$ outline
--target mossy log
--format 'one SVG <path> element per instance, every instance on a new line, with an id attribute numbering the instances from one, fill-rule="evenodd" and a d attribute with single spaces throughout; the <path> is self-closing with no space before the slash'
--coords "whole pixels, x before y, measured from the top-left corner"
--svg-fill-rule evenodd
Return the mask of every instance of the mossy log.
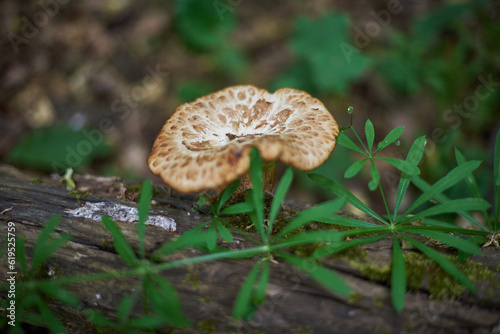
<path id="1" fill-rule="evenodd" d="M 348 299 L 336 296 L 319 285 L 305 274 L 295 270 L 285 263 L 273 263 L 266 301 L 251 322 L 235 321 L 232 317 L 232 308 L 241 285 L 254 264 L 254 259 L 221 260 L 176 268 L 161 273 L 176 289 L 182 301 L 183 313 L 192 320 L 192 327 L 178 329 L 165 329 L 165 332 L 184 333 L 440 333 L 487 333 L 500 332 L 500 251 L 492 247 L 484 248 L 482 256 L 475 256 L 460 266 L 474 282 L 478 291 L 473 294 L 464 289 L 435 265 L 413 250 L 404 250 L 410 290 L 407 295 L 404 309 L 398 314 L 392 307 L 389 284 L 391 253 L 390 240 L 383 240 L 376 243 L 357 247 L 341 254 L 324 259 L 322 263 L 341 274 L 355 292 Z M 34 175 L 7 165 L 0 165 L 0 233 L 4 244 L 8 223 L 14 222 L 16 235 L 25 237 L 28 262 L 32 255 L 33 245 L 41 229 L 54 214 L 63 215 L 55 234 L 68 233 L 73 238 L 49 260 L 44 267 L 51 277 L 65 277 L 127 269 L 128 265 L 114 251 L 112 237 L 100 221 L 68 215 L 70 211 L 79 208 L 80 204 L 104 201 L 136 206 L 138 186 L 115 178 L 81 175 L 73 176 L 79 191 L 71 193 L 55 177 Z M 71 333 L 91 333 L 97 330 L 84 313 L 85 308 L 99 311 L 113 318 L 120 299 L 131 292 L 137 283 L 137 277 L 119 277 L 111 280 L 99 280 L 67 286 L 81 301 L 81 307 L 73 308 L 49 300 L 50 306 Z M 146 234 L 146 252 L 150 253 L 164 243 L 204 221 L 208 218 L 192 210 L 193 198 L 173 195 L 159 185 L 154 191 L 152 213 L 175 219 L 177 231 L 173 232 L 156 226 L 148 226 Z M 137 238 L 135 223 L 117 222 L 128 239 L 136 248 Z M 8 268 L 6 252 L 2 249 L 0 263 L 0 281 L 6 283 Z M 165 261 L 201 255 L 200 251 L 189 249 L 170 255 Z M 229 247 L 244 248 L 251 245 L 240 237 Z M 434 245 L 436 249 L 448 255 L 454 255 L 453 251 Z M 297 253 L 308 253 L 308 248 L 290 250 Z M 0 297 L 6 299 L 6 292 L 2 291 Z M 307 207 L 294 202 L 292 206 Z M 3 318 L 6 311 L 0 309 Z M 140 312 L 139 304 L 135 312 Z"/>

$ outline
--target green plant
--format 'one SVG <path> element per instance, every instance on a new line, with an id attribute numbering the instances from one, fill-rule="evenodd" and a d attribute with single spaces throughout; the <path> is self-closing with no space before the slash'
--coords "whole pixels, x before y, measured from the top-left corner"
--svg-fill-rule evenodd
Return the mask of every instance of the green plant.
<path id="1" fill-rule="evenodd" d="M 316 21 L 301 17 L 295 22 L 295 32 L 288 46 L 297 58 L 297 62 L 283 73 L 275 82 L 274 87 L 290 87 L 314 92 L 325 93 L 336 92 L 345 94 L 351 82 L 365 72 L 372 60 L 358 52 L 352 52 L 353 47 L 347 43 L 348 35 L 349 19 L 345 14 L 329 13 Z"/>
<path id="2" fill-rule="evenodd" d="M 473 210 L 487 210 L 489 203 L 479 198 L 467 198 L 445 201 L 416 213 L 417 209 L 436 197 L 440 197 L 442 192 L 469 176 L 480 165 L 479 161 L 463 162 L 434 184 L 423 189 L 423 193 L 403 212 L 399 213 L 403 198 L 410 184 L 418 174 L 418 165 L 424 153 L 425 137 L 418 138 L 411 147 L 406 160 L 375 157 L 380 151 L 396 141 L 403 132 L 401 127 L 393 129 L 373 152 L 374 132 L 372 123 L 368 120 L 365 125 L 366 145 L 362 142 L 352 124 L 352 108 L 348 108 L 351 115 L 351 126 L 343 128 L 337 143 L 365 156 L 361 160 L 354 162 L 345 172 L 344 177 L 352 177 L 358 173 L 366 162 L 370 162 L 370 177 L 369 186 L 370 190 L 378 189 L 385 205 L 386 215 L 382 216 L 367 206 L 340 183 L 318 174 L 310 174 L 310 178 L 336 195 L 345 199 L 349 203 L 380 223 L 374 224 L 333 214 L 317 221 L 361 228 L 343 232 L 341 237 L 357 237 L 352 240 L 346 240 L 321 247 L 314 252 L 312 257 L 317 259 L 363 243 L 369 243 L 391 236 L 393 247 L 391 286 L 393 306 L 399 311 L 403 309 L 406 292 L 406 272 L 401 243 L 411 245 L 441 266 L 444 270 L 471 291 L 476 291 L 473 283 L 445 257 L 435 250 L 417 240 L 414 236 L 421 236 L 439 241 L 466 253 L 480 255 L 481 251 L 475 242 L 464 237 L 468 235 L 486 236 L 488 232 L 460 228 L 441 223 L 437 220 L 428 218 L 447 213 L 463 212 Z M 390 212 L 374 159 L 383 160 L 402 171 L 397 191 L 394 212 Z M 351 129 L 360 144 L 361 148 L 344 134 L 346 129 Z M 369 233 L 370 237 L 362 237 Z"/>

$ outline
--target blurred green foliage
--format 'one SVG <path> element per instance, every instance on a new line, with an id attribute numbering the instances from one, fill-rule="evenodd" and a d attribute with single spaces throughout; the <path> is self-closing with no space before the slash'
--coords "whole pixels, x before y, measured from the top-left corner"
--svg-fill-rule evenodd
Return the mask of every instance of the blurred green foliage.
<path id="1" fill-rule="evenodd" d="M 323 94 L 332 92 L 339 93 L 346 93 L 351 83 L 365 72 L 371 62 L 369 58 L 352 49 L 348 41 L 349 18 L 344 14 L 330 13 L 318 20 L 312 20 L 302 17 L 298 18 L 295 25 L 295 33 L 288 44 L 296 58 L 296 62 L 281 75 L 276 80 L 273 86 L 277 88 L 284 87 L 290 87 Z"/>
<path id="2" fill-rule="evenodd" d="M 35 130 L 19 142 L 15 146 L 7 155 L 7 161 L 24 167 L 35 168 L 45 171 L 49 171 L 63 173 L 65 169 L 70 167 L 77 170 L 82 167 L 88 166 L 94 159 L 108 157 L 112 152 L 112 148 L 109 142 L 105 138 L 103 133 L 97 129 L 75 131 L 68 127 L 59 125 Z"/>

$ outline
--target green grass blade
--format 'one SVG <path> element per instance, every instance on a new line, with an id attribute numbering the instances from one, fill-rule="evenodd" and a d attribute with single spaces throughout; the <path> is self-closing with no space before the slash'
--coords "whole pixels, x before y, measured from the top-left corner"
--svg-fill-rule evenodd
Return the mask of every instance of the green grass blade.
<path id="1" fill-rule="evenodd" d="M 255 283 L 261 266 L 261 264 L 259 261 L 252 269 L 247 277 L 244 282 L 238 294 L 233 311 L 233 316 L 236 320 L 241 319 L 250 320 L 253 316 L 257 308 L 252 302 L 253 292 Z"/>
<path id="2" fill-rule="evenodd" d="M 370 162 L 370 180 L 368 186 L 371 191 L 376 190 L 380 183 L 380 175 L 376 166 L 373 159 L 371 159 Z"/>
<path id="3" fill-rule="evenodd" d="M 272 201 L 268 218 L 269 221 L 268 226 L 268 236 L 270 236 L 272 232 L 274 222 L 281 207 L 281 205 L 290 186 L 292 182 L 293 178 L 293 172 L 291 168 L 287 168 L 280 181 L 277 187 Z"/>
<path id="4" fill-rule="evenodd" d="M 492 230 L 496 232 L 500 229 L 499 219 L 500 207 L 500 129 L 496 136 L 494 150 L 494 171 L 493 175 L 494 193 L 494 216 L 492 220 L 492 227 L 491 225 Z"/>
<path id="5" fill-rule="evenodd" d="M 145 295 L 151 304 L 156 313 L 169 323 L 176 326 L 183 327 L 189 325 L 189 320 L 183 316 L 180 300 L 173 286 L 163 277 L 157 274 L 151 274 L 150 276 L 146 276 L 143 282 L 143 286 Z"/>
<path id="6" fill-rule="evenodd" d="M 334 271 L 327 268 L 312 261 L 286 253 L 280 253 L 279 256 L 289 263 L 293 265 L 303 272 L 310 276 L 318 282 L 327 288 L 331 291 L 339 295 L 344 297 L 350 295 L 351 289 L 341 276 Z"/>
<path id="7" fill-rule="evenodd" d="M 408 236 L 401 234 L 401 236 L 428 257 L 434 261 L 446 272 L 458 281 L 463 285 L 470 291 L 475 293 L 476 289 L 474 285 L 465 274 L 461 271 L 451 262 L 444 256 L 435 250 L 427 246 Z"/>
<path id="8" fill-rule="evenodd" d="M 131 246 L 125 237 L 123 233 L 117 224 L 108 216 L 103 215 L 101 218 L 104 225 L 113 236 L 114 245 L 117 252 L 123 260 L 124 260 L 130 265 L 134 266 L 138 264 L 138 260 Z"/>
<path id="9" fill-rule="evenodd" d="M 226 242 L 231 243 L 233 242 L 233 237 L 231 233 L 224 225 L 220 219 L 216 219 L 217 228 L 219 232 L 222 237 Z"/>
<path id="10" fill-rule="evenodd" d="M 337 214 L 332 214 L 328 216 L 315 219 L 315 221 L 323 223 L 331 224 L 349 227 L 359 227 L 364 228 L 375 227 L 380 226 L 375 224 L 349 217 L 345 217 Z"/>
<path id="11" fill-rule="evenodd" d="M 219 213 L 222 207 L 236 190 L 237 190 L 240 185 L 240 180 L 236 180 L 224 189 L 219 198 L 217 202 L 216 212 Z"/>
<path id="12" fill-rule="evenodd" d="M 326 216 L 335 212 L 341 209 L 345 205 L 345 201 L 340 198 L 335 200 L 319 204 L 309 209 L 304 210 L 300 212 L 299 216 L 292 219 L 277 235 L 278 238 L 288 233 L 289 233 L 307 223 L 319 218 Z"/>
<path id="13" fill-rule="evenodd" d="M 393 233 L 393 257 L 392 261 L 391 284 L 391 293 L 393 305 L 397 312 L 400 312 L 403 308 L 406 295 L 406 275 L 404 259 L 397 235 Z"/>
<path id="14" fill-rule="evenodd" d="M 86 309 L 84 313 L 90 321 L 97 325 L 101 327 L 116 328 L 118 327 L 118 325 L 114 323 L 104 315 L 101 313 L 91 309 Z"/>
<path id="15" fill-rule="evenodd" d="M 340 133 L 337 139 L 337 144 L 338 144 L 347 148 L 363 155 L 366 156 L 366 153 L 365 153 L 348 137 L 343 133 Z"/>
<path id="16" fill-rule="evenodd" d="M 404 131 L 404 127 L 402 126 L 398 126 L 390 131 L 384 139 L 383 141 L 378 143 L 378 147 L 374 155 L 380 151 L 381 150 L 393 143 L 401 136 Z"/>
<path id="17" fill-rule="evenodd" d="M 412 176 L 415 175 L 419 175 L 420 171 L 418 167 L 413 165 L 405 160 L 403 160 L 395 158 L 381 158 L 377 157 L 374 159 L 377 159 L 385 162 L 390 164 L 398 169 L 404 173 L 405 173 Z"/>
<path id="18" fill-rule="evenodd" d="M 371 153 L 372 151 L 374 140 L 375 136 L 373 123 L 371 122 L 368 118 L 365 124 L 365 133 L 368 146 L 368 152 Z"/>
<path id="19" fill-rule="evenodd" d="M 342 241 L 335 243 L 326 245 L 315 250 L 312 254 L 310 259 L 314 260 L 339 252 L 358 245 L 368 243 L 372 243 L 380 240 L 386 237 L 389 233 L 386 233 L 379 236 L 373 237 L 363 238 L 359 238 L 347 241 Z"/>
<path id="20" fill-rule="evenodd" d="M 132 295 L 127 295 L 122 298 L 117 308 L 116 314 L 118 322 L 121 323 L 126 323 L 129 318 L 130 314 L 135 303 L 137 294 L 130 294 Z"/>
<path id="21" fill-rule="evenodd" d="M 474 243 L 466 239 L 461 238 L 450 234 L 432 230 L 417 229 L 405 228 L 404 231 L 424 236 L 429 238 L 434 239 L 442 243 L 446 244 L 469 254 L 479 255 L 483 254 L 482 253 L 481 249 Z"/>
<path id="22" fill-rule="evenodd" d="M 458 214 L 465 218 L 475 225 L 480 228 L 484 231 L 489 231 L 488 228 L 478 221 L 467 212 L 463 211 L 458 211 L 457 214 Z M 416 175 L 411 181 L 415 184 L 414 185 L 424 192 L 426 192 L 430 190 L 431 189 L 431 185 L 430 185 L 425 181 Z M 442 194 L 436 194 L 433 198 L 437 201 L 441 203 L 446 202 L 451 200 L 448 197 L 441 193 Z M 400 219 L 404 219 L 404 215 L 400 215 Z"/>
<path id="23" fill-rule="evenodd" d="M 266 242 L 267 238 L 264 227 L 264 205 L 263 201 L 264 197 L 263 188 L 263 180 L 262 161 L 258 149 L 254 147 L 251 153 L 250 175 L 252 181 L 253 189 L 251 193 L 252 199 L 255 209 L 254 213 L 255 219 L 254 225 L 263 241 Z"/>
<path id="24" fill-rule="evenodd" d="M 338 182 L 330 179 L 322 175 L 318 174 L 309 174 L 308 177 L 320 185 L 339 197 L 343 198 L 349 203 L 358 209 L 370 216 L 378 220 L 387 225 L 388 224 L 385 220 L 372 210 L 365 204 L 361 201 L 348 190 Z"/>
<path id="25" fill-rule="evenodd" d="M 414 202 L 406 211 L 403 215 L 404 216 L 409 214 L 418 207 L 437 195 L 441 194 L 445 190 L 449 188 L 457 183 L 473 171 L 479 167 L 481 161 L 470 161 L 456 167 L 452 170 L 445 176 L 439 180 L 426 191 L 418 198 Z"/>
<path id="26" fill-rule="evenodd" d="M 425 136 L 421 136 L 415 140 L 410 149 L 407 156 L 406 161 L 412 165 L 417 167 L 421 159 L 425 149 Z M 393 220 L 396 221 L 397 215 L 399 211 L 402 202 L 408 188 L 411 182 L 412 177 L 404 172 L 401 176 L 400 181 L 398 187 L 395 206 Z"/>
<path id="27" fill-rule="evenodd" d="M 212 221 L 207 221 L 185 232 L 177 239 L 173 241 L 166 243 L 159 249 L 153 253 L 152 257 L 158 260 L 163 256 L 171 253 L 177 250 L 185 248 L 191 246 L 198 246 L 206 244 L 206 235 L 200 231 L 208 224 Z"/>
<path id="28" fill-rule="evenodd" d="M 344 178 L 351 178 L 358 174 L 361 170 L 363 166 L 367 159 L 368 158 L 364 158 L 364 159 L 356 161 L 348 167 L 344 174 Z"/>
<path id="29" fill-rule="evenodd" d="M 254 207 L 253 203 L 245 202 L 240 202 L 226 208 L 219 213 L 221 215 L 230 215 L 248 213 L 253 211 Z"/>
<path id="30" fill-rule="evenodd" d="M 451 200 L 435 206 L 420 212 L 412 216 L 411 215 L 404 218 L 399 223 L 406 223 L 412 221 L 417 221 L 423 218 L 441 214 L 446 213 L 456 213 L 460 211 L 477 211 L 486 209 L 491 206 L 488 202 L 482 199 L 474 198 L 465 198 L 463 199 Z"/>
<path id="31" fill-rule="evenodd" d="M 145 240 L 146 226 L 146 222 L 148 218 L 151 206 L 152 192 L 152 184 L 150 180 L 146 179 L 143 184 L 140 196 L 138 203 L 138 221 L 137 225 L 138 231 L 138 249 L 139 257 L 143 259 L 145 256 Z"/>

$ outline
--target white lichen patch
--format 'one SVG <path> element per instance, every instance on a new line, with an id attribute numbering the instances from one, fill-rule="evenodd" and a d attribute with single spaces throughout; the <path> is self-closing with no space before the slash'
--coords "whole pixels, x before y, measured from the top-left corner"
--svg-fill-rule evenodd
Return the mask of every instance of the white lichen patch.
<path id="1" fill-rule="evenodd" d="M 137 222 L 138 218 L 138 212 L 137 208 L 115 203 L 102 201 L 104 202 L 85 202 L 85 205 L 76 209 L 67 211 L 70 216 L 82 217 L 98 221 L 101 221 L 101 216 L 106 215 L 115 220 L 130 222 Z M 175 220 L 169 217 L 154 215 L 150 215 L 147 220 L 146 224 L 160 227 L 172 232 L 176 231 L 176 225 Z"/>

